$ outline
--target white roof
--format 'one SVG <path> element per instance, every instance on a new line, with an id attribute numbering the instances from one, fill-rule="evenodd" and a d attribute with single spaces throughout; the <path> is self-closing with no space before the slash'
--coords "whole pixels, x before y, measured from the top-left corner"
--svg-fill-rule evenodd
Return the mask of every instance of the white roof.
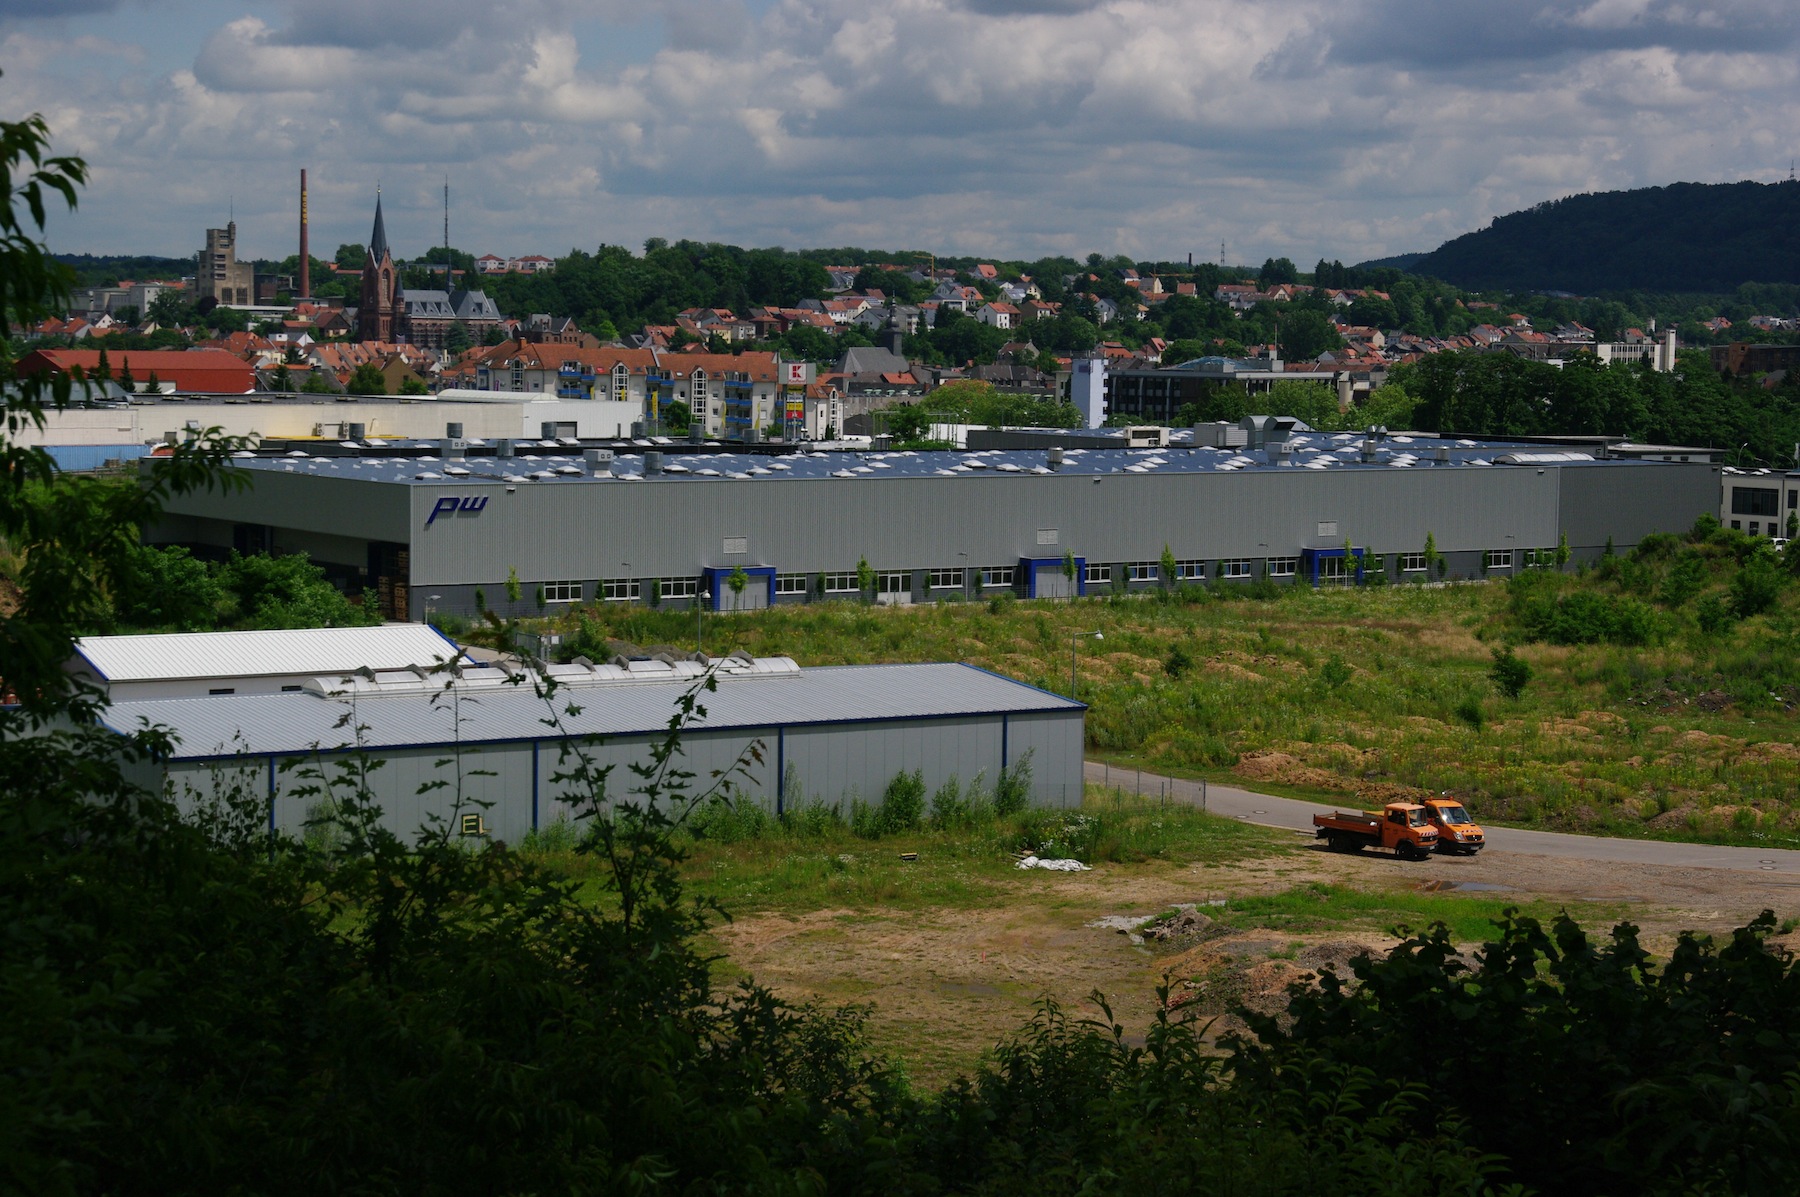
<path id="1" fill-rule="evenodd" d="M 377 671 L 429 665 L 458 656 L 462 650 L 434 628 L 424 624 L 389 624 L 367 627 L 126 635 L 82 638 L 76 642 L 75 671 L 84 668 L 108 683 L 241 678 L 352 672 L 364 666 Z"/>

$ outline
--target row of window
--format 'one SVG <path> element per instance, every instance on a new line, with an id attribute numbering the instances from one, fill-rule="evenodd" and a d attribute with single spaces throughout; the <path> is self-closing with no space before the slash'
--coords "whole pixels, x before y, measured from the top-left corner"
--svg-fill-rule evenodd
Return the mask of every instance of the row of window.
<path id="1" fill-rule="evenodd" d="M 598 593 L 603 601 L 633 601 L 641 597 L 643 579 L 602 579 Z M 584 583 L 570 580 L 542 583 L 545 603 L 580 603 L 584 597 Z M 655 579 L 661 599 L 695 598 L 700 584 L 695 577 Z M 879 594 L 910 593 L 911 571 L 880 571 L 875 574 L 876 589 Z M 854 594 L 860 589 L 855 571 L 822 573 L 824 594 Z M 965 584 L 963 569 L 935 569 L 927 571 L 927 588 L 934 590 L 961 590 Z M 1015 584 L 1016 566 L 981 567 L 979 570 L 981 588 L 1010 588 Z M 1133 562 L 1122 566 L 1127 583 L 1157 582 L 1162 571 L 1158 562 Z M 805 574 L 781 574 L 776 577 L 775 594 L 804 596 L 810 592 L 811 578 Z M 1218 579 L 1246 579 L 1254 576 L 1252 559 L 1226 559 L 1218 562 Z M 1291 578 L 1298 573 L 1299 557 L 1266 558 L 1266 577 Z M 1181 581 L 1204 581 L 1207 564 L 1201 560 L 1176 561 L 1175 579 Z M 1089 586 L 1112 584 L 1114 565 L 1086 564 L 1082 580 Z M 1425 573 L 1428 567 L 1425 553 L 1399 554 L 1399 568 L 1402 573 Z M 1487 550 L 1484 558 L 1488 569 L 1512 569 L 1513 550 Z M 1345 558 L 1321 559 L 1321 575 L 1332 579 L 1345 576 Z M 1759 534 L 1758 524 L 1752 522 L 1749 532 Z"/>

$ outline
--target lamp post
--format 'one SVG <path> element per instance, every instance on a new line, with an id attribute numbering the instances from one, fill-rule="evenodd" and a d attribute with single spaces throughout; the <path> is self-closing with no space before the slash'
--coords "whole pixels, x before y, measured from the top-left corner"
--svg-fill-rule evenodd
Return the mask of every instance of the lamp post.
<path id="1" fill-rule="evenodd" d="M 1071 678 L 1070 695 L 1071 699 L 1076 699 L 1077 671 L 1079 641 L 1084 638 L 1091 637 L 1097 640 L 1104 640 L 1103 631 L 1095 630 L 1090 632 L 1072 634 L 1071 661 Z"/>
<path id="2" fill-rule="evenodd" d="M 627 601 L 635 602 L 638 597 L 636 592 L 635 581 L 631 574 L 632 564 L 628 561 L 621 561 L 621 567 L 627 578 L 627 588 L 625 596 Z"/>
<path id="3" fill-rule="evenodd" d="M 437 594 L 427 595 L 427 603 L 425 609 L 425 622 L 430 625 L 434 612 L 434 605 L 440 600 L 441 595 Z"/>

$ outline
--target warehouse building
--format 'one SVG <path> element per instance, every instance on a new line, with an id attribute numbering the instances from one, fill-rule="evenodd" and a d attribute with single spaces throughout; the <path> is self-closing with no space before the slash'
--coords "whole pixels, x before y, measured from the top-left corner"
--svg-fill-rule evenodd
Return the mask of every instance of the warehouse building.
<path id="1" fill-rule="evenodd" d="M 448 450 L 435 442 L 362 449 L 360 456 L 247 457 L 239 462 L 255 483 L 248 491 L 176 496 L 149 538 L 210 551 L 307 552 L 351 589 L 374 589 L 389 617 L 419 620 L 425 611 L 533 615 L 575 602 L 641 602 L 729 609 L 861 595 L 860 562 L 873 571 L 873 599 L 896 604 L 1012 593 L 1031 598 L 1153 588 L 1170 582 L 1367 581 L 1376 567 L 1391 582 L 1425 577 L 1428 534 L 1453 577 L 1507 576 L 1566 541 L 1576 561 L 1629 547 L 1650 532 L 1682 530 L 1719 505 L 1720 468 L 1711 462 L 1620 457 L 1572 448 L 1403 434 L 1384 437 L 1296 432 L 1270 423 L 1245 445 L 932 452 L 684 455 L 646 442 L 586 451 L 555 440 Z M 1175 560 L 1176 577 L 1160 577 L 1165 546 Z M 519 599 L 508 601 L 508 577 L 519 579 Z"/>
<path id="2" fill-rule="evenodd" d="M 75 654 L 64 667 L 73 677 L 104 690 L 112 702 L 141 699 L 297 692 L 312 678 L 353 676 L 358 670 L 393 671 L 411 670 L 419 674 L 452 663 L 468 663 L 461 647 L 427 624 L 387 624 L 367 627 L 98 636 L 76 640 Z"/>
<path id="3" fill-rule="evenodd" d="M 139 781 L 191 809 L 231 792 L 266 812 L 271 829 L 298 835 L 358 776 L 396 834 L 408 835 L 435 815 L 459 832 L 515 841 L 529 830 L 572 818 L 583 805 L 583 786 L 568 777 L 583 757 L 596 773 L 611 766 L 610 799 L 631 788 L 633 763 L 647 763 L 681 697 L 712 671 L 718 687 L 699 696 L 705 712 L 683 732 L 680 765 L 702 787 L 757 749 L 759 754 L 737 778 L 737 794 L 778 814 L 802 804 L 876 801 L 897 773 L 920 770 L 930 791 L 952 778 L 991 790 L 1003 773 L 1029 778 L 1029 798 L 1036 805 L 1077 806 L 1081 803 L 1084 705 L 969 665 L 925 664 L 800 669 L 790 659 L 734 657 L 715 661 L 662 658 L 547 667 L 557 689 L 546 695 L 541 676 L 479 665 L 445 673 L 370 670 L 350 678 L 313 678 L 297 692 L 129 700 L 112 704 L 102 718 L 121 733 L 149 724 L 169 728 L 177 746 L 165 761 L 139 766 Z"/>

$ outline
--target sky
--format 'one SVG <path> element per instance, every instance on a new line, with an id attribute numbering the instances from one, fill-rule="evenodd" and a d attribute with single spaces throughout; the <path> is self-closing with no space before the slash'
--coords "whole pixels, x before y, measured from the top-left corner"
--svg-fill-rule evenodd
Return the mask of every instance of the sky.
<path id="1" fill-rule="evenodd" d="M 685 238 L 750 246 L 856 246 L 1025 259 L 1054 254 L 1213 260 L 1256 264 L 1269 257 L 1350 262 L 1433 247 L 1509 211 L 1574 193 L 1683 182 L 1786 179 L 1800 148 L 1800 23 L 1789 0 L 897 0 L 0 0 L 0 116 L 44 115 L 57 152 L 84 156 L 93 172 L 77 213 L 53 218 L 48 239 L 56 251 L 185 255 L 235 215 L 241 256 L 279 258 L 296 251 L 299 170 L 308 169 L 314 256 L 367 240 L 378 186 L 395 255 L 414 256 L 442 241 L 442 186 L 448 177 L 452 244 L 505 257 Z"/>

